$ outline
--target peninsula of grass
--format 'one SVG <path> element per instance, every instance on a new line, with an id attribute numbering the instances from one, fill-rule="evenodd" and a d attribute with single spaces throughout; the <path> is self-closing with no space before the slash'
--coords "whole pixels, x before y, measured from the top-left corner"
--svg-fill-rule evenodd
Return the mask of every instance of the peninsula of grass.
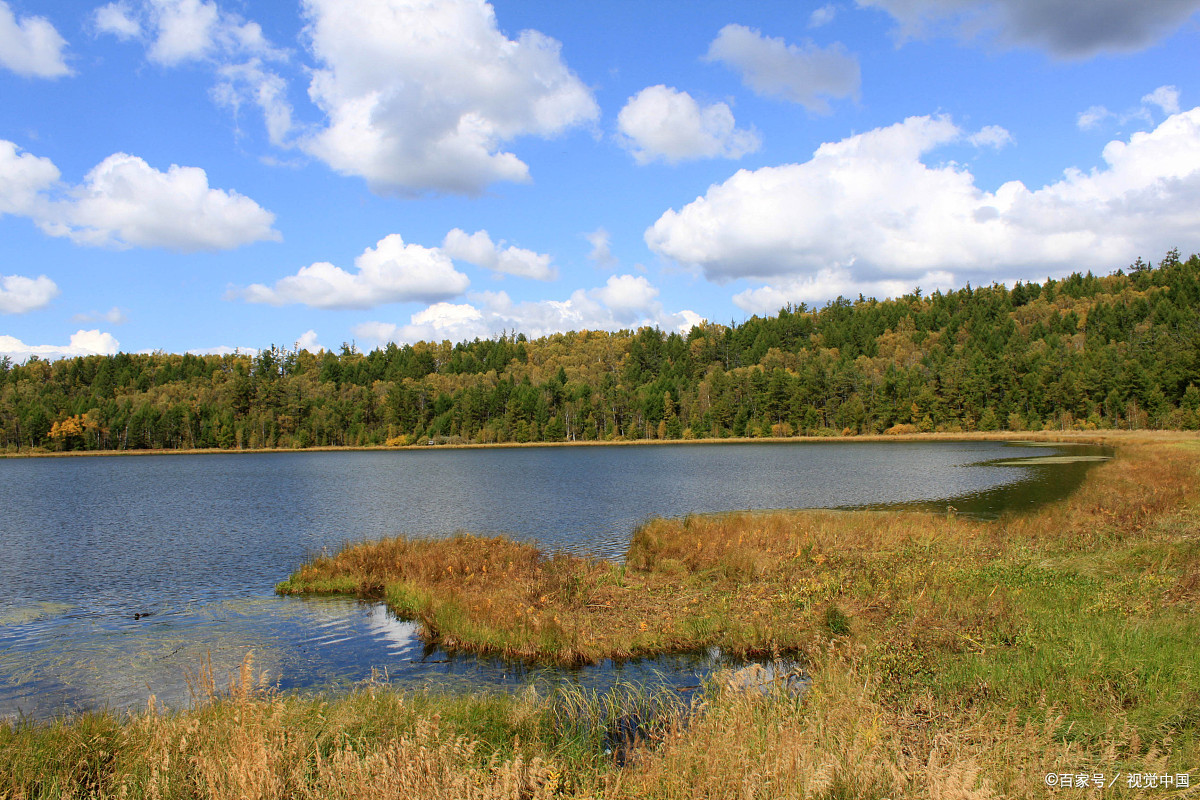
<path id="1" fill-rule="evenodd" d="M 1142 637 L 1196 589 L 1193 529 L 1181 522 L 1177 535 L 1149 534 L 1192 502 L 1200 453 L 1189 437 L 1177 442 L 1125 440 L 1113 462 L 1095 467 L 1077 494 L 1032 513 L 986 522 L 946 514 L 818 511 L 729 513 L 650 521 L 636 529 L 623 563 L 539 551 L 534 545 L 464 534 L 442 539 L 396 538 L 347 546 L 337 555 L 314 558 L 277 587 L 279 594 L 339 593 L 384 600 L 399 616 L 421 622 L 422 639 L 441 648 L 568 665 L 720 647 L 726 653 L 753 656 L 807 652 L 837 634 L 919 661 L 909 666 L 924 669 L 942 653 L 972 653 L 1009 664 L 1017 654 L 1060 648 L 1068 639 L 1102 633 L 1111 646 L 1121 619 L 1136 619 Z M 1151 573 L 1149 565 L 1157 559 L 1164 567 Z"/>
<path id="2" fill-rule="evenodd" d="M 423 638 L 444 648 L 569 665 L 717 646 L 731 653 L 791 655 L 806 665 L 812 687 L 802 695 L 744 693 L 713 684 L 687 710 L 635 693 L 609 698 L 568 691 L 463 697 L 369 687 L 343 698 L 305 699 L 248 691 L 245 677 L 224 695 L 185 712 L 93 715 L 47 724 L 0 725 L 0 797 L 114 797 L 829 798 L 1193 797 L 1200 786 L 1200 438 L 1185 434 L 1109 436 L 1117 456 L 1091 469 L 1079 490 L 1064 500 L 992 522 L 909 512 L 786 512 L 729 514 L 650 522 L 637 530 L 623 564 L 538 551 L 529 545 L 464 535 L 442 540 L 398 539 L 355 545 L 301 567 L 279 590 L 382 598 L 400 615 L 420 621 Z M 613 723 L 656 702 L 661 721 L 634 757 L 619 761 L 611 755 Z M 1066 776 L 1087 776 L 1088 788 L 1059 788 Z"/>

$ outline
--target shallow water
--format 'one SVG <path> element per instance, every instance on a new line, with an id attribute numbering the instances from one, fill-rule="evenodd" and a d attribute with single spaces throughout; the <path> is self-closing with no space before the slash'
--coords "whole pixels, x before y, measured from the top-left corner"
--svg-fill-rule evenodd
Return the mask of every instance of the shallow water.
<path id="1" fill-rule="evenodd" d="M 341 599 L 278 598 L 271 590 L 308 556 L 346 542 L 403 533 L 435 536 L 465 530 L 536 540 L 543 546 L 619 559 L 636 524 L 649 517 L 743 509 L 853 507 L 954 508 L 984 517 L 1057 499 L 1076 487 L 1090 463 L 1061 457 L 1104 455 L 1093 447 L 1023 450 L 995 442 L 857 443 L 841 442 L 378 452 L 340 452 L 0 460 L 0 696 L 0 716 L 40 716 L 95 707 L 125 708 L 143 706 L 151 693 L 173 707 L 189 702 L 185 673 L 210 658 L 219 680 L 253 651 L 254 669 L 283 690 L 345 687 L 375 675 L 403 683 L 475 688 L 567 679 L 597 689 L 624 678 L 693 685 L 721 661 L 717 653 L 576 670 L 534 670 L 508 661 L 430 653 L 416 638 L 414 625 L 395 619 L 380 604 Z"/>

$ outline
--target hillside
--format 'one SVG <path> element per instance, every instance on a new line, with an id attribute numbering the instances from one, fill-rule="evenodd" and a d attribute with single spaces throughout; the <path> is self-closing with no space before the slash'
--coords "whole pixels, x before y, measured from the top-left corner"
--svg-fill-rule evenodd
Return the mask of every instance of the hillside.
<path id="1" fill-rule="evenodd" d="M 391 344 L 364 354 L 345 344 L 340 353 L 296 351 L 274 347 L 254 355 L 120 354 L 14 364 L 0 357 L 0 450 L 93 450 L 359 446 L 437 442 L 474 443 L 828 435 L 911 430 L 934 431 L 1200 427 L 1200 256 L 1182 260 L 1173 250 L 1154 268 L 1140 261 L 1107 277 L 1073 274 L 1065 279 L 922 294 L 919 290 L 892 301 L 838 299 L 816 310 L 803 305 L 731 325 L 707 323 L 684 335 L 647 328 L 621 332 L 580 331 L 531 340 L 520 334 L 460 343 Z"/>

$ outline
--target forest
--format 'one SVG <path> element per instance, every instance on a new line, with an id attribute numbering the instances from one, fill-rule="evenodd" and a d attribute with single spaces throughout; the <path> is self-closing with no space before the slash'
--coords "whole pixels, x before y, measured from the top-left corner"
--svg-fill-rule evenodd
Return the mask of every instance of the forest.
<path id="1" fill-rule="evenodd" d="M 877 433 L 1065 429 L 1197 429 L 1200 425 L 1200 258 L 1170 251 L 1156 267 L 1140 260 L 1107 276 L 1077 273 L 1062 279 L 922 294 L 919 289 L 893 300 L 839 298 L 817 309 L 802 304 L 730 325 L 707 322 L 683 334 L 646 327 L 636 331 L 577 331 L 531 340 L 519 333 L 466 342 L 391 344 L 365 354 L 347 342 L 335 353 L 272 347 L 251 355 L 127 354 L 47 360 L 32 357 L 22 365 L 0 356 L 0 452 L 219 448 L 228 449 L 854 435 Z"/>

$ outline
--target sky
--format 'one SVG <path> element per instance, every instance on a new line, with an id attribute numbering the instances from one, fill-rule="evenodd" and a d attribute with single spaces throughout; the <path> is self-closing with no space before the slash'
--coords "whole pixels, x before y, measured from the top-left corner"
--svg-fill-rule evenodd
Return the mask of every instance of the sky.
<path id="1" fill-rule="evenodd" d="M 113 352 L 251 352 L 269 346 L 368 350 L 386 344 L 651 326 L 682 332 L 704 320 L 726 324 L 794 305 L 1033 280 L 1091 270 L 1103 275 L 1135 261 L 1200 251 L 1200 0 L 835 0 L 831 2 L 537 2 L 533 0 L 116 0 L 0 0 L 0 352 L 14 361 Z"/>

